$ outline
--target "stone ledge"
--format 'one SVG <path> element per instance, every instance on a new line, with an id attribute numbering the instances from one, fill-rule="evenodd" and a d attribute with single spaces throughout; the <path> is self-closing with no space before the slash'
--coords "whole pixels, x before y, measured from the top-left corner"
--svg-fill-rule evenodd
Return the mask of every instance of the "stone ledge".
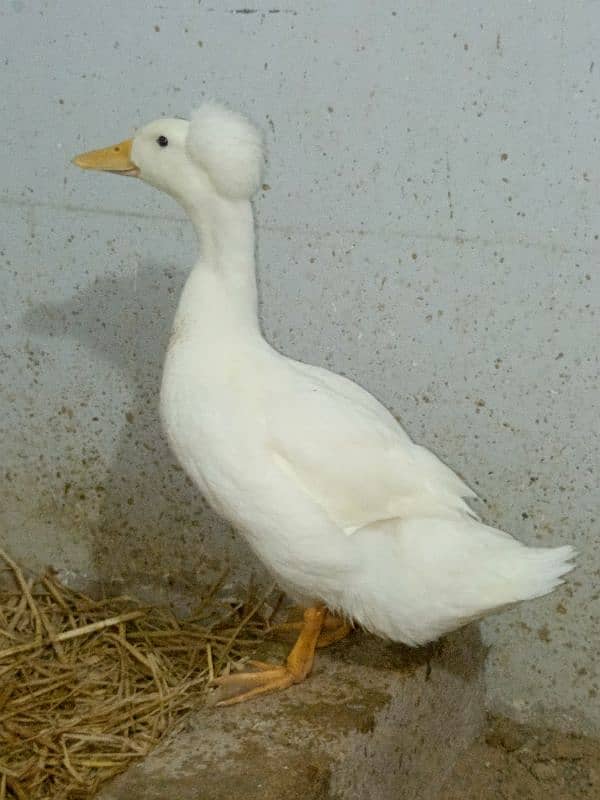
<path id="1" fill-rule="evenodd" d="M 435 645 L 414 650 L 359 633 L 325 651 L 319 651 L 312 676 L 302 685 L 258 700 L 223 709 L 204 707 L 193 713 L 147 758 L 127 771 L 102 790 L 97 800 L 293 800 L 299 797 L 316 800 L 434 800 L 461 753 L 479 735 L 484 723 L 484 698 L 482 678 L 484 651 L 477 628 L 472 626 L 450 636 Z"/>

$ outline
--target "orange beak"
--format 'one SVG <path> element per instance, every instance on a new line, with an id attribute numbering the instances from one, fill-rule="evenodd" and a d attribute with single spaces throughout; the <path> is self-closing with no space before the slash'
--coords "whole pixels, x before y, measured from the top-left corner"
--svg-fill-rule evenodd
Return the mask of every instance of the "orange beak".
<path id="1" fill-rule="evenodd" d="M 71 162 L 83 169 L 88 169 L 111 172 L 117 174 L 135 177 L 139 175 L 139 168 L 132 162 L 131 157 L 132 139 L 128 139 L 112 146 L 79 154 Z"/>

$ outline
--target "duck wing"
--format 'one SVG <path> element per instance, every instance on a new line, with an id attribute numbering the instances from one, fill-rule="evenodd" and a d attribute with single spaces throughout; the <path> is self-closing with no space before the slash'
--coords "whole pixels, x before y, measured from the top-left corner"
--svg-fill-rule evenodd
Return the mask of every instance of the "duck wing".
<path id="1" fill-rule="evenodd" d="M 270 400 L 266 421 L 270 444 L 280 467 L 349 535 L 366 526 L 386 519 L 416 517 L 462 518 L 476 515 L 464 500 L 477 496 L 452 470 L 426 448 L 416 445 L 392 415 L 368 392 L 348 379 L 320 368 L 287 359 L 285 373 L 277 383 Z"/>

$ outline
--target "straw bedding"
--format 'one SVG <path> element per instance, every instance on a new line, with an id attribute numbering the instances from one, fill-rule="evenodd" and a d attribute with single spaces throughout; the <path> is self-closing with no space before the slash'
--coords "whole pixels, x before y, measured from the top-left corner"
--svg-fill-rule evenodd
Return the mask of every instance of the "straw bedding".
<path id="1" fill-rule="evenodd" d="M 63 586 L 53 573 L 28 578 L 14 561 L 0 549 L 0 566 L 10 573 L 15 587 L 0 591 L 0 800 L 74 800 L 92 797 L 102 783 L 148 753 L 185 712 L 204 701 L 209 680 L 253 650 L 266 634 L 275 608 L 256 594 L 235 605 L 217 600 L 222 580 L 212 588 L 192 616 L 179 620 L 170 610 L 144 606 L 127 597 L 97 600 Z"/>

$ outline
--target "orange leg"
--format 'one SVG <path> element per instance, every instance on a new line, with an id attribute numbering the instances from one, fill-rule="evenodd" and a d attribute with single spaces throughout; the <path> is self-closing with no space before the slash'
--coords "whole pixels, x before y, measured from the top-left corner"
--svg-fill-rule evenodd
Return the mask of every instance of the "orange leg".
<path id="1" fill-rule="evenodd" d="M 316 647 L 319 648 L 326 647 L 334 643 L 339 641 L 349 635 L 353 629 L 352 625 L 348 622 L 336 617 L 337 625 L 329 630 L 324 630 L 319 637 Z"/>
<path id="2" fill-rule="evenodd" d="M 241 702 L 268 692 L 284 689 L 294 684 L 302 682 L 309 674 L 312 668 L 315 650 L 327 613 L 323 606 L 305 609 L 302 626 L 299 636 L 284 665 L 278 666 L 257 661 L 250 662 L 256 671 L 235 673 L 217 678 L 210 685 L 224 688 L 227 695 L 225 699 L 218 701 L 215 705 L 226 706 Z"/>
<path id="3" fill-rule="evenodd" d="M 326 647 L 348 636 L 353 629 L 352 625 L 343 619 L 328 612 L 324 621 L 321 632 L 316 644 L 316 648 Z M 276 634 L 279 632 L 287 633 L 293 631 L 301 631 L 305 622 L 301 620 L 281 623 L 274 625 L 271 630 Z"/>

